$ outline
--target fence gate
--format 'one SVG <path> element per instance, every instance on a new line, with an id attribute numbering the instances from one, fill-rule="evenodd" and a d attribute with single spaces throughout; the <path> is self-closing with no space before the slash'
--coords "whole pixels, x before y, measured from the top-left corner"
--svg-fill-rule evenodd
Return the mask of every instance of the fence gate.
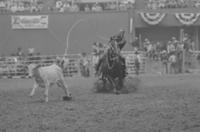
<path id="1" fill-rule="evenodd" d="M 126 65 L 128 74 L 132 75 L 135 74 L 136 74 L 135 65 L 135 58 L 136 56 L 133 51 L 123 51 L 122 54 L 125 58 L 126 60 Z M 139 73 L 142 74 L 140 73 L 145 73 L 145 60 L 146 60 L 144 55 L 145 54 L 141 52 L 139 53 L 140 55 L 140 59 L 141 57 L 140 64 L 140 68 Z"/>

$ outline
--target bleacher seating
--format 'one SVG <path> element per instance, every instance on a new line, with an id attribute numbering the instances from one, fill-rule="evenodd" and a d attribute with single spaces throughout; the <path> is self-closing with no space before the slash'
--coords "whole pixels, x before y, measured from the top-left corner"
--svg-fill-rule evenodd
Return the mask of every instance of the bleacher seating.
<path id="1" fill-rule="evenodd" d="M 146 8 L 149 9 L 154 9 L 152 10 L 161 9 L 167 9 L 182 8 L 199 8 L 200 6 L 200 0 L 147 0 L 146 3 Z"/>
<path id="2" fill-rule="evenodd" d="M 111 0 L 111 2 L 96 2 L 95 0 L 87 3 L 83 1 L 77 2 L 73 2 L 70 0 L 50 0 L 52 1 L 44 0 L 0 0 L 0 13 L 52 13 L 67 12 L 90 11 L 94 12 L 98 12 L 106 10 L 126 10 L 131 7 L 131 2 L 129 1 L 135 1 L 133 0 L 120 0 L 119 2 Z"/>

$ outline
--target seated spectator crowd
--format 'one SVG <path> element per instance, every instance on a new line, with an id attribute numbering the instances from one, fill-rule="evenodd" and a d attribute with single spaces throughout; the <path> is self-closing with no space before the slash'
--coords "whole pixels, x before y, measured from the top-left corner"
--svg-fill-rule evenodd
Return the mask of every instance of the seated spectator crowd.
<path id="1" fill-rule="evenodd" d="M 134 6 L 135 0 L 123 0 L 117 1 L 119 0 L 108 2 L 84 2 L 78 2 L 71 0 L 27 0 L 0 0 L 0 12 L 2 13 L 6 13 L 11 12 L 9 13 L 24 12 L 28 13 L 27 12 L 31 13 L 38 12 L 62 12 L 74 12 L 83 11 L 87 12 L 90 11 L 97 12 L 107 10 L 126 10 Z"/>
<path id="2" fill-rule="evenodd" d="M 191 8 L 191 7 L 195 8 L 199 8 L 200 6 L 200 0 L 147 0 L 147 1 L 146 5 L 147 9 L 165 9 L 180 8 Z"/>

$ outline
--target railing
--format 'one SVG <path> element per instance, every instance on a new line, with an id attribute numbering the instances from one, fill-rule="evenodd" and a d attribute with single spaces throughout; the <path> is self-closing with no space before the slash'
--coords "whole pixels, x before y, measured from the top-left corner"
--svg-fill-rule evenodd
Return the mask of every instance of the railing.
<path id="1" fill-rule="evenodd" d="M 59 57 L 64 57 L 60 55 L 55 55 L 53 56 L 40 56 L 20 57 L 4 57 L 0 59 L 0 77 L 3 78 L 28 78 L 28 65 L 33 64 L 38 64 L 42 66 L 46 66 L 50 65 L 55 62 L 56 58 Z M 81 56 L 80 54 L 71 54 L 71 55 L 64 56 L 69 59 L 69 63 L 66 69 L 64 69 L 64 76 L 68 77 L 79 76 L 80 76 L 81 72 L 80 64 Z M 132 52 L 122 52 L 123 56 L 126 58 L 126 62 L 127 70 L 129 74 L 135 74 L 135 64 L 134 60 L 135 54 Z M 140 73 L 144 73 L 145 71 L 145 58 L 141 53 Z M 88 58 L 90 67 L 93 67 L 92 56 L 89 56 Z"/>
<path id="2" fill-rule="evenodd" d="M 0 76 L 2 77 L 11 78 L 15 77 L 20 78 L 27 78 L 28 76 L 28 65 L 33 64 L 38 64 L 42 66 L 46 66 L 51 65 L 54 61 L 55 63 L 56 57 L 63 57 L 61 56 L 55 55 L 57 56 L 39 56 L 23 57 L 7 57 L 1 58 L 0 63 Z M 69 55 L 65 57 L 69 58 L 69 63 L 67 68 L 65 69 L 64 70 L 64 76 L 72 77 L 73 76 L 79 74 L 79 65 L 80 55 L 78 54 L 74 54 L 76 55 Z"/>
<path id="3" fill-rule="evenodd" d="M 187 51 L 189 52 L 185 52 L 184 59 L 185 65 L 184 66 L 187 71 L 187 69 L 190 70 L 198 70 L 196 71 L 200 70 L 200 51 Z"/>

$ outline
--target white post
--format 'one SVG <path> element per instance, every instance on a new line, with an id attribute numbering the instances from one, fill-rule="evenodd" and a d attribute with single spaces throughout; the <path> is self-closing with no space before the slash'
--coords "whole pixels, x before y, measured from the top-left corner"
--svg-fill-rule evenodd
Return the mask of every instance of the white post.
<path id="1" fill-rule="evenodd" d="M 143 48 L 142 39 L 142 35 L 140 33 L 139 38 L 139 48 L 142 49 Z"/>
<path id="2" fill-rule="evenodd" d="M 183 49 L 182 54 L 182 73 L 185 73 L 185 49 Z M 183 42 L 184 34 L 184 29 L 181 28 L 180 31 L 180 42 L 184 43 Z"/>
<path id="3" fill-rule="evenodd" d="M 199 50 L 199 28 L 197 27 L 195 27 L 195 49 L 192 50 Z"/>
<path id="4" fill-rule="evenodd" d="M 129 31 L 131 35 L 133 32 L 133 18 L 131 16 L 130 20 L 130 24 Z"/>

